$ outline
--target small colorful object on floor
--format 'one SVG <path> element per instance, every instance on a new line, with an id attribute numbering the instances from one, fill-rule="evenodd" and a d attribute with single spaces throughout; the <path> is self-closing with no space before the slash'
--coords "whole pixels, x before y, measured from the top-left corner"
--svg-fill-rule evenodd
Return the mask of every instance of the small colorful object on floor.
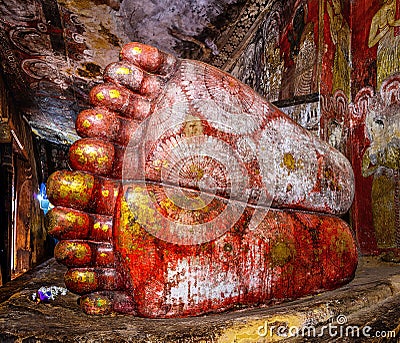
<path id="1" fill-rule="evenodd" d="M 55 300 L 58 295 L 66 296 L 64 295 L 66 295 L 68 291 L 66 288 L 55 286 L 41 286 L 43 287 L 39 288 L 37 292 L 32 294 L 32 300 L 38 302 L 36 303 L 43 302 L 47 302 Z"/>

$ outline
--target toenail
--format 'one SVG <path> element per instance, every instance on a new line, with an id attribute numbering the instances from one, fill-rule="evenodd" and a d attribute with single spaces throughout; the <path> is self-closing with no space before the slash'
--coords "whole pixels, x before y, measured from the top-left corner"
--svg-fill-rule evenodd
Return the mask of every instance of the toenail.
<path id="1" fill-rule="evenodd" d="M 110 89 L 112 90 L 109 90 L 110 98 L 113 99 L 119 98 L 121 95 L 121 94 L 118 90 L 114 89 Z"/>
<path id="2" fill-rule="evenodd" d="M 117 67 L 116 74 L 121 75 L 127 75 L 132 74 L 132 70 L 128 69 L 130 68 L 123 67 L 119 67 L 118 69 Z"/>
<path id="3" fill-rule="evenodd" d="M 133 47 L 132 49 L 132 53 L 135 55 L 141 54 L 142 53 L 142 49 L 141 48 L 136 46 L 137 47 Z"/>
<path id="4" fill-rule="evenodd" d="M 104 94 L 101 92 L 100 92 L 96 94 L 96 98 L 100 101 L 104 100 L 105 98 Z"/>

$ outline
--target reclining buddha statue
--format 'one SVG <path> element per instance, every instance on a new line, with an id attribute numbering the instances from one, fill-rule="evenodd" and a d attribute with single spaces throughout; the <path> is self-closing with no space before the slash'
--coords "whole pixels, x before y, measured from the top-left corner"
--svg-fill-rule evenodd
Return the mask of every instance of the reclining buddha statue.
<path id="1" fill-rule="evenodd" d="M 89 95 L 91 107 L 80 112 L 76 120 L 76 129 L 81 138 L 71 145 L 69 152 L 71 170 L 55 171 L 47 181 L 48 197 L 55 207 L 47 214 L 48 232 L 59 240 L 55 250 L 55 258 L 68 267 L 64 282 L 69 290 L 80 295 L 80 305 L 87 314 L 123 313 L 152 318 L 186 317 L 236 308 L 269 305 L 340 287 L 353 278 L 357 262 L 357 252 L 351 229 L 340 217 L 351 207 L 354 188 L 354 179 L 350 163 L 342 154 L 304 129 L 250 88 L 225 72 L 198 61 L 179 59 L 156 48 L 139 43 L 129 43 L 122 48 L 119 61 L 110 64 L 104 71 L 104 82 L 92 88 Z"/>

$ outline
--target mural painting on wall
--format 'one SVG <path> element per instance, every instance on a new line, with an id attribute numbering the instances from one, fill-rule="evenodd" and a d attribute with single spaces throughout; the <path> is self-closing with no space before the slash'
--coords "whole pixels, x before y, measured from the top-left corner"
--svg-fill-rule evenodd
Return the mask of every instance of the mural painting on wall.
<path id="1" fill-rule="evenodd" d="M 280 90 L 283 66 L 279 44 L 280 31 L 282 26 L 282 6 L 281 2 L 275 2 L 270 9 L 265 15 L 260 26 L 256 32 L 253 38 L 230 71 L 231 74 L 250 86 L 270 101 L 274 101 L 279 100 L 279 92 Z"/>
<path id="2" fill-rule="evenodd" d="M 320 110 L 316 95 L 318 91 L 318 31 L 319 27 L 318 22 L 319 1 L 312 0 L 308 1 L 291 1 L 283 6 L 281 1 L 272 1 L 265 10 L 261 23 L 252 38 L 234 64 L 229 70 L 231 74 L 250 86 L 270 101 L 275 103 L 288 115 L 302 126 L 319 135 Z M 284 8 L 295 8 L 295 11 L 284 11 Z"/>
<path id="3" fill-rule="evenodd" d="M 318 92 L 316 71 L 318 48 L 318 10 L 319 2 L 314 0 L 307 1 L 290 1 L 294 4 L 285 4 L 285 8 L 290 7 L 296 8 L 291 17 L 283 11 L 282 3 L 277 1 L 267 8 L 261 23 L 252 40 L 247 46 L 233 67 L 229 70 L 231 74 L 250 86 L 271 101 L 287 100 L 296 97 L 306 96 Z"/>
<path id="4" fill-rule="evenodd" d="M 320 137 L 320 127 L 321 115 L 320 106 L 319 102 L 310 102 L 306 103 L 303 103 L 292 106 L 283 107 L 280 109 L 292 119 L 312 133 L 318 137 Z"/>
<path id="5" fill-rule="evenodd" d="M 333 144 L 343 152 L 345 144 L 344 138 L 346 129 L 343 122 L 344 116 L 342 112 L 334 112 L 335 108 L 350 99 L 350 75 L 351 71 L 350 50 L 351 34 L 349 24 L 350 1 L 346 0 L 294 1 L 291 8 L 296 9 L 287 13 L 282 8 L 282 4 L 278 2 L 273 3 L 267 10 L 252 40 L 247 46 L 230 71 L 235 76 L 252 87 L 261 94 L 277 105 L 286 113 L 300 124 Z M 319 95 L 325 97 L 321 105 L 318 99 Z M 324 103 L 333 103 L 324 108 Z M 321 92 L 319 83 L 322 79 Z"/>
<path id="6" fill-rule="evenodd" d="M 348 157 L 349 157 L 348 144 L 349 132 L 349 105 L 347 95 L 341 90 L 337 90 L 334 95 L 321 95 L 321 112 L 322 112 L 320 124 L 321 125 L 320 132 L 320 136 L 332 146 Z"/>
<path id="7" fill-rule="evenodd" d="M 362 173 L 365 178 L 373 175 L 372 192 L 372 199 L 380 199 L 372 202 L 372 210 L 373 220 L 378 248 L 400 248 L 400 235 L 399 228 L 400 224 L 399 217 L 400 213 L 399 202 L 399 172 L 400 150 L 399 140 L 400 138 L 400 129 L 399 125 L 400 117 L 400 108 L 399 103 L 394 103 L 378 106 L 370 111 L 367 115 L 366 120 L 366 127 L 370 145 L 364 153 L 362 164 Z"/>
<path id="8" fill-rule="evenodd" d="M 33 0 L 28 0 L 22 7 L 17 1 L 7 0 L 0 3 L 0 11 L 3 19 L 0 28 L 7 36 L 3 43 L 8 49 L 9 56 L 6 60 L 14 60 L 16 67 L 12 72 L 22 71 L 21 76 L 25 84 L 35 91 L 43 91 L 54 87 L 67 89 L 68 78 L 61 76 L 59 71 L 62 66 L 66 67 L 67 62 L 63 57 L 65 54 L 65 47 L 60 47 L 56 50 L 55 41 L 57 40 L 60 46 L 61 40 L 56 39 L 58 29 L 62 29 L 62 27 L 56 27 L 54 17 L 52 21 L 47 20 L 45 13 L 40 2 Z M 59 53 L 58 59 L 53 53 L 53 49 Z"/>
<path id="9" fill-rule="evenodd" d="M 71 108 L 71 118 L 73 118 L 73 103 L 77 100 L 82 103 L 86 101 L 79 96 L 82 92 L 74 87 L 73 65 L 78 62 L 73 52 L 85 50 L 85 44 L 77 38 L 79 33 L 83 33 L 83 28 L 72 24 L 71 18 L 54 2 L 43 3 L 36 0 L 30 0 L 23 3 L 13 0 L 0 1 L 0 14 L 2 18 L 0 25 L 0 38 L 3 44 L 0 48 L 0 56 L 3 62 L 3 67 L 6 78 L 13 89 L 13 94 L 16 102 L 30 108 L 28 118 L 36 117 L 35 108 L 38 113 L 38 117 L 43 117 L 42 126 L 48 128 L 54 128 L 71 141 L 75 132 L 66 132 L 59 128 L 58 122 L 52 118 L 57 117 L 61 121 L 63 116 L 53 116 L 56 102 L 64 102 L 66 108 Z M 26 105 L 29 99 L 30 104 Z"/>
<path id="10" fill-rule="evenodd" d="M 377 54 L 376 58 L 377 70 L 377 89 L 380 89 L 383 81 L 389 76 L 400 71 L 400 19 L 397 13 L 397 0 L 383 0 L 383 3 L 372 18 L 370 28 L 368 40 L 368 47 L 370 48 L 377 45 Z"/>
<path id="11" fill-rule="evenodd" d="M 17 184 L 18 192 L 17 196 L 18 206 L 15 229 L 15 238 L 14 255 L 12 258 L 16 261 L 13 272 L 13 278 L 27 271 L 31 266 L 31 255 L 33 249 L 31 239 L 36 233 L 37 229 L 32 226 L 32 222 L 37 218 L 32 218 L 33 206 L 34 203 L 32 197 L 34 187 L 33 186 L 31 170 L 25 167 L 17 169 Z M 24 162 L 17 161 L 18 166 L 24 167 Z"/>
<path id="12" fill-rule="evenodd" d="M 350 46 L 351 34 L 349 25 L 343 13 L 343 9 L 344 5 L 341 4 L 345 1 L 339 0 L 328 0 L 326 3 L 326 8 L 329 19 L 330 38 L 334 47 L 334 54 L 332 68 L 332 88 L 331 93 L 333 94 L 339 90 L 343 91 L 347 98 L 350 99 L 350 75 L 351 71 L 350 50 Z"/>
<path id="13" fill-rule="evenodd" d="M 379 91 L 384 80 L 400 71 L 400 0 L 375 0 L 367 2 L 357 1 L 353 7 L 352 16 L 353 23 L 362 23 L 362 25 L 353 25 L 352 30 L 352 38 L 353 42 L 352 47 L 352 93 L 353 99 L 360 90 L 365 87 L 370 86 Z"/>
<path id="14" fill-rule="evenodd" d="M 308 96 L 318 92 L 317 60 L 318 54 L 318 35 L 319 1 L 311 1 L 300 1 L 296 5 L 293 16 L 287 25 L 283 28 L 280 39 L 281 55 L 284 62 L 284 68 L 280 91 L 280 100 L 284 100 L 301 97 Z"/>
<path id="15" fill-rule="evenodd" d="M 356 226 L 362 248 L 367 252 L 375 249 L 379 252 L 396 248 L 400 248 L 400 179 L 399 175 L 400 163 L 400 75 L 395 75 L 383 81 L 380 91 L 376 95 L 371 87 L 360 90 L 352 107 L 352 134 L 355 138 L 360 135 L 362 129 L 367 139 L 359 143 L 353 150 L 353 167 L 356 173 L 361 174 L 356 190 L 357 197 L 365 196 L 367 200 L 362 202 L 367 211 L 357 211 Z M 371 240 L 371 232 L 368 232 L 368 227 L 372 227 L 373 239 Z M 361 200 L 356 200 L 360 208 Z M 376 243 L 371 245 L 372 240 Z"/>
<path id="16" fill-rule="evenodd" d="M 350 120 L 348 149 L 356 179 L 356 189 L 352 213 L 353 227 L 356 231 L 362 254 L 378 254 L 390 252 L 398 252 L 400 247 L 400 208 L 399 201 L 400 127 L 400 103 L 399 99 L 400 85 L 400 10 L 400 2 L 395 0 L 384 0 L 365 3 L 357 1 L 353 6 L 352 48 L 351 101 L 349 111 Z"/>
<path id="17" fill-rule="evenodd" d="M 348 107 L 350 99 L 351 81 L 351 33 L 349 23 L 350 4 L 348 0 L 325 0 L 320 2 L 321 18 L 321 23 L 324 36 L 324 41 L 321 76 L 321 121 L 320 136 L 334 147 L 349 157 L 347 148 L 348 133 Z"/>

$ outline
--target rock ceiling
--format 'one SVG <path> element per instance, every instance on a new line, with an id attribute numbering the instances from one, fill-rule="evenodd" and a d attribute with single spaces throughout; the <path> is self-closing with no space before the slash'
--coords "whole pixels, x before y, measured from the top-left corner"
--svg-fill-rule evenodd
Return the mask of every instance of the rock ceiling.
<path id="1" fill-rule="evenodd" d="M 268 1 L 258 0 L 122 0 L 1 0 L 0 5 L 0 45 L 1 68 L 3 76 L 17 109 L 30 124 L 37 135 L 53 142 L 68 144 L 77 139 L 74 127 L 74 121 L 78 112 L 89 106 L 87 94 L 95 84 L 102 82 L 101 73 L 107 64 L 117 59 L 121 46 L 130 41 L 139 41 L 154 45 L 179 57 L 199 59 L 210 63 L 222 68 L 228 57 L 234 53 L 246 39 L 260 14 L 267 7 Z"/>

